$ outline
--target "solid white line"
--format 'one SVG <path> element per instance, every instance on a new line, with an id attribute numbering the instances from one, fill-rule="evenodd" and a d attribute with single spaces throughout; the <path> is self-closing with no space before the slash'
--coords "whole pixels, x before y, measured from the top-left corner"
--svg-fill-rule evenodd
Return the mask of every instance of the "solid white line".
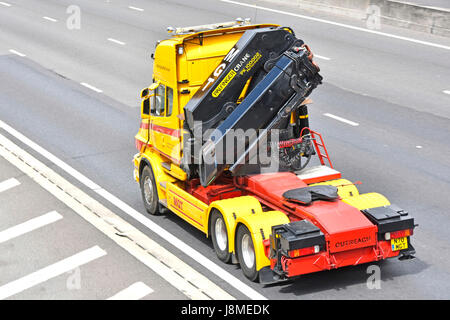
<path id="1" fill-rule="evenodd" d="M 83 251 L 46 267 L 0 287 L 0 300 L 5 299 L 50 279 L 58 276 L 101 257 L 106 255 L 106 251 L 97 246 Z"/>
<path id="2" fill-rule="evenodd" d="M 8 51 L 19 56 L 23 57 L 27 56 L 26 55 L 13 49 L 11 49 Z"/>
<path id="3" fill-rule="evenodd" d="M 323 56 L 315 54 L 314 53 L 314 57 L 325 60 L 329 61 L 330 60 L 332 59 L 324 56 Z"/>
<path id="4" fill-rule="evenodd" d="M 7 7 L 11 7 L 11 4 L 4 2 L 0 2 L 0 5 L 7 6 Z"/>
<path id="5" fill-rule="evenodd" d="M 443 93 L 450 95 L 450 90 L 443 90 Z"/>
<path id="6" fill-rule="evenodd" d="M 2 128 L 8 132 L 40 154 L 78 180 L 89 188 L 93 190 L 101 188 L 100 186 L 96 184 L 91 180 L 82 175 L 82 174 L 68 165 L 52 154 L 29 139 L 19 132 L 0 120 L 0 128 Z"/>
<path id="7" fill-rule="evenodd" d="M 2 192 L 12 188 L 16 186 L 20 185 L 20 183 L 17 179 L 13 178 L 6 180 L 2 182 L 0 182 L 0 192 Z"/>
<path id="8" fill-rule="evenodd" d="M 144 11 L 144 9 L 132 6 L 128 6 L 128 8 L 133 10 L 140 11 L 140 12 Z"/>
<path id="9" fill-rule="evenodd" d="M 107 40 L 118 44 L 121 45 L 125 45 L 126 43 L 112 38 L 108 38 Z"/>
<path id="10" fill-rule="evenodd" d="M 59 20 L 50 17 L 44 16 L 42 18 L 49 21 L 53 22 L 57 22 Z"/>
<path id="11" fill-rule="evenodd" d="M 142 298 L 149 294 L 150 294 L 155 291 L 142 282 L 136 282 L 127 288 L 119 292 L 113 296 L 107 299 L 108 300 L 137 300 Z"/>
<path id="12" fill-rule="evenodd" d="M 102 93 L 103 92 L 102 90 L 95 87 L 87 83 L 83 82 L 80 83 L 80 84 L 98 93 Z"/>
<path id="13" fill-rule="evenodd" d="M 0 243 L 2 243 L 42 227 L 57 221 L 63 218 L 59 213 L 55 211 L 51 211 L 51 212 L 29 220 L 18 225 L 12 227 L 0 232 Z"/>
<path id="14" fill-rule="evenodd" d="M 235 298 L 170 252 L 158 244 L 150 238 L 101 204 L 73 185 L 22 149 L 0 134 L 0 155 L 11 163 L 62 202 L 125 250 L 131 255 L 148 267 L 189 298 L 195 300 L 206 300 L 210 299 L 223 300 L 231 300 Z"/>
<path id="15" fill-rule="evenodd" d="M 325 117 L 326 116 L 334 119 L 348 124 L 354 126 L 359 126 L 359 123 L 354 122 L 338 116 L 328 113 L 324 113 Z"/>
<path id="16" fill-rule="evenodd" d="M 0 127 L 19 140 L 46 158 L 65 171 L 70 175 L 100 195 L 105 199 L 116 206 L 124 212 L 157 234 L 200 264 L 251 299 L 258 300 L 266 300 L 267 298 L 229 273 L 181 240 L 121 200 L 100 187 L 82 174 L 71 167 L 52 154 L 41 147 L 19 132 L 0 120 Z"/>
<path id="17" fill-rule="evenodd" d="M 218 0 L 220 1 L 232 4 L 244 6 L 267 11 L 296 17 L 313 21 L 332 25 L 350 29 L 378 35 L 411 42 L 415 43 L 448 50 L 450 50 L 450 46 L 443 45 L 435 43 L 424 41 L 402 36 L 400 36 L 383 32 L 372 30 L 345 24 L 308 16 L 293 13 L 269 8 L 245 3 L 242 3 L 230 0 Z"/>
<path id="18" fill-rule="evenodd" d="M 268 299 L 232 275 L 191 247 L 181 240 L 143 215 L 127 204 L 104 189 L 99 189 L 94 191 L 133 218 L 138 221 L 184 253 L 191 257 L 195 261 L 202 265 L 216 275 L 221 278 L 247 296 L 252 299 L 260 300 L 264 300 Z"/>

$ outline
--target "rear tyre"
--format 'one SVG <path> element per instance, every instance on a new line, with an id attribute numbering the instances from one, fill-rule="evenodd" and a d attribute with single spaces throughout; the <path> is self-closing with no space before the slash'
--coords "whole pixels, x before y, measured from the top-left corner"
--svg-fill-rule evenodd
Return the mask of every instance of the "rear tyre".
<path id="1" fill-rule="evenodd" d="M 242 270 L 245 276 L 250 280 L 254 282 L 258 279 L 258 272 L 256 269 L 256 258 L 253 241 L 251 234 L 246 226 L 240 225 L 237 230 L 236 241 L 238 259 Z"/>
<path id="2" fill-rule="evenodd" d="M 221 261 L 228 263 L 231 261 L 231 254 L 229 251 L 229 247 L 228 234 L 225 222 L 223 216 L 218 210 L 214 209 L 211 214 L 210 225 L 210 231 L 212 239 L 213 244 L 216 254 Z"/>
<path id="3" fill-rule="evenodd" d="M 140 184 L 141 194 L 144 204 L 146 211 L 152 215 L 158 215 L 161 213 L 158 194 L 157 191 L 156 184 L 152 170 L 150 166 L 145 166 L 142 171 L 140 179 Z"/>

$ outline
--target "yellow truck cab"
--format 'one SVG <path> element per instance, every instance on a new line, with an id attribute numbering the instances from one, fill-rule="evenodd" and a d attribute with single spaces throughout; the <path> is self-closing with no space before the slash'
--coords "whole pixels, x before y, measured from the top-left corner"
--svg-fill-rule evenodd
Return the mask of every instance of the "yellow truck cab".
<path id="1" fill-rule="evenodd" d="M 303 274 L 402 255 L 410 257 L 414 251 L 408 240 L 414 226 L 403 214 L 401 228 L 405 230 L 397 247 L 391 247 L 391 240 L 376 240 L 386 236 L 380 233 L 379 221 L 366 211 L 371 208 L 385 207 L 396 214 L 385 197 L 377 193 L 360 194 L 351 182 L 342 178 L 340 173 L 323 162 L 329 158 L 320 135 L 308 129 L 322 165 L 301 173 L 285 172 L 237 177 L 226 175 L 207 186 L 200 183 L 198 178 L 191 178 L 182 167 L 185 115 L 184 108 L 201 86 L 208 82 L 209 77 L 220 74 L 223 68 L 221 63 L 247 30 L 266 28 L 280 30 L 280 26 L 273 24 L 250 24 L 248 20 L 237 19 L 236 21 L 210 25 L 182 28 L 167 28 L 172 37 L 158 42 L 153 57 L 153 83 L 141 91 L 141 124 L 135 139 L 136 147 L 139 151 L 134 157 L 134 178 L 139 183 L 145 208 L 152 216 L 170 210 L 211 238 L 218 258 L 224 262 L 239 263 L 245 276 L 253 281 L 258 280 L 268 283 Z M 334 198 L 324 199 L 305 206 L 286 198 L 286 191 L 302 189 L 306 191 L 319 189 L 336 190 Z M 312 63 L 312 54 L 307 46 L 293 46 L 293 55 L 305 52 Z M 344 247 L 351 237 L 367 239 L 365 243 Z M 329 220 L 329 212 L 334 211 L 344 214 L 349 218 Z M 307 114 L 294 114 L 290 117 L 307 118 Z M 254 61 L 249 59 L 245 68 L 251 68 Z M 294 34 L 289 28 L 284 28 L 283 33 Z M 293 247 L 290 239 L 295 239 L 295 244 L 301 247 Z M 285 241 L 285 236 L 291 232 L 293 236 Z M 241 93 L 241 99 L 245 94 L 248 83 Z"/>
<path id="2" fill-rule="evenodd" d="M 134 179 L 141 184 L 144 202 L 147 210 L 152 214 L 158 214 L 166 207 L 203 232 L 208 236 L 209 232 L 208 219 L 212 207 L 204 203 L 185 191 L 183 183 L 186 179 L 186 174 L 179 167 L 182 155 L 182 149 L 183 108 L 207 78 L 214 70 L 247 29 L 259 28 L 278 25 L 270 24 L 251 25 L 246 21 L 237 21 L 213 25 L 184 28 L 176 30 L 168 30 L 174 35 L 169 39 L 158 42 L 153 57 L 153 84 L 141 91 L 141 123 L 139 131 L 135 138 L 137 148 L 140 152 L 134 156 Z M 224 211 L 230 211 L 232 207 L 241 207 L 243 211 L 251 209 L 251 203 L 261 211 L 259 202 L 244 198 L 221 204 Z M 264 254 L 258 263 L 259 268 L 268 265 L 268 261 Z M 281 213 L 277 222 L 288 222 L 287 217 Z M 144 177 L 148 181 L 139 181 Z"/>

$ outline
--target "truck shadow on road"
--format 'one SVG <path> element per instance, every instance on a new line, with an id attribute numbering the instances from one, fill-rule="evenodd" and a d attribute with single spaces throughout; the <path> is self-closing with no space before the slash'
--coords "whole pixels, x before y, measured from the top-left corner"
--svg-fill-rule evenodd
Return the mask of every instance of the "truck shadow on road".
<path id="1" fill-rule="evenodd" d="M 364 289 L 375 292 L 379 291 L 385 294 L 388 287 L 397 288 L 403 283 L 394 280 L 403 277 L 421 273 L 430 266 L 419 258 L 403 261 L 394 258 L 394 259 L 359 265 L 345 267 L 328 271 L 319 272 L 302 276 L 283 285 L 279 288 L 279 292 L 292 294 L 299 296 L 328 291 L 337 291 L 346 290 L 350 287 L 355 287 L 359 290 Z M 373 270 L 370 266 L 378 266 L 380 275 L 379 290 L 375 290 L 374 283 L 375 276 Z M 360 299 L 364 299 L 369 296 L 361 291 Z M 383 298 L 387 299 L 392 298 L 392 290 L 391 293 Z M 377 298 L 381 298 L 380 296 L 373 294 Z M 277 285 L 269 285 L 268 287 L 273 287 Z"/>
<path id="2" fill-rule="evenodd" d="M 315 299 L 335 297 L 339 299 L 354 299 L 354 289 L 361 293 L 356 298 L 366 299 L 372 297 L 379 299 L 391 299 L 403 282 L 398 280 L 405 277 L 421 273 L 431 266 L 418 257 L 410 260 L 400 261 L 396 258 L 378 262 L 346 267 L 304 275 L 288 281 L 267 285 L 252 283 L 241 273 L 239 265 L 222 264 L 215 255 L 211 240 L 196 228 L 172 213 L 168 212 L 158 217 L 158 219 L 163 219 L 170 223 L 175 228 L 169 231 L 177 234 L 183 240 L 215 263 L 252 287 L 261 289 L 269 299 L 282 299 L 284 294 L 288 298 L 300 297 L 305 298 L 311 297 Z M 381 290 L 370 290 L 367 285 L 373 273 L 367 268 L 371 266 L 378 266 L 380 271 L 380 282 Z M 336 297 L 336 292 L 342 291 L 342 295 Z M 175 229 L 182 229 L 181 233 Z M 330 295 L 325 293 L 331 291 Z M 361 290 L 368 290 L 367 293 Z"/>

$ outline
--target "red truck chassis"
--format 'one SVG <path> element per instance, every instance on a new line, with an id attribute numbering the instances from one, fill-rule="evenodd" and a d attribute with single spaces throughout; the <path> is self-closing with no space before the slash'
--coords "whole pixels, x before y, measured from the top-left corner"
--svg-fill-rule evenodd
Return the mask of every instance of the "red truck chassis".
<path id="1" fill-rule="evenodd" d="M 247 195 L 251 195 L 259 200 L 264 209 L 284 212 L 292 223 L 273 227 L 270 237 L 263 236 L 266 256 L 270 259 L 270 267 L 263 268 L 260 272 L 260 280 L 267 283 L 319 271 L 354 265 L 396 257 L 403 259 L 413 258 L 414 250 L 410 242 L 410 237 L 413 233 L 414 221 L 405 211 L 393 205 L 369 209 L 361 211 L 339 199 L 331 200 L 317 200 L 307 205 L 287 200 L 283 195 L 288 190 L 307 188 L 309 184 L 339 179 L 341 175 L 338 171 L 330 170 L 325 174 L 301 180 L 294 172 L 281 172 L 234 177 L 225 174 L 211 185 L 203 188 L 197 178 L 188 182 L 187 191 L 202 201 L 208 204 L 214 201 Z M 331 168 L 331 162 L 320 134 L 311 130 L 316 152 L 322 164 L 327 158 Z M 393 244 L 394 239 L 402 239 L 408 243 L 398 247 Z"/>

